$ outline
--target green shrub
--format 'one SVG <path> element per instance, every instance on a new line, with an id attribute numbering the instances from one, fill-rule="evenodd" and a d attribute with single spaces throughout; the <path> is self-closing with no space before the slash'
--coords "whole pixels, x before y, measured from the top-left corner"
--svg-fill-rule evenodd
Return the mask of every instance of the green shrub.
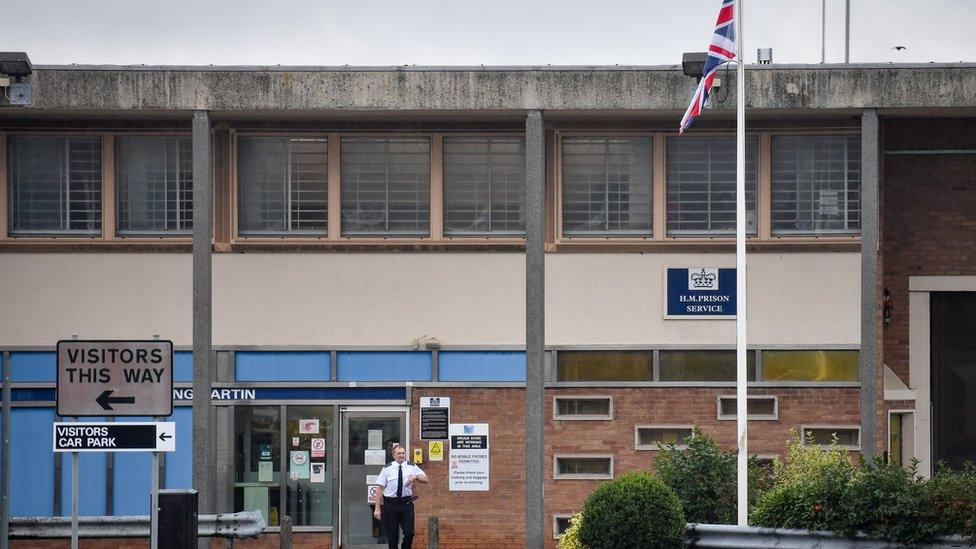
<path id="1" fill-rule="evenodd" d="M 580 540 L 579 533 L 582 520 L 582 513 L 577 513 L 570 518 L 570 526 L 564 533 L 557 545 L 558 549 L 585 549 L 585 547 Z"/>
<path id="2" fill-rule="evenodd" d="M 846 508 L 845 498 L 848 487 L 855 475 L 856 471 L 846 452 L 835 445 L 825 449 L 814 446 L 803 446 L 798 439 L 789 444 L 786 460 L 776 462 L 774 469 L 774 486 L 758 498 L 750 522 L 757 526 L 817 530 L 827 530 L 843 533 L 850 532 L 850 509 Z"/>
<path id="3" fill-rule="evenodd" d="M 925 500 L 925 481 L 919 477 L 914 466 L 908 469 L 887 462 L 878 455 L 873 460 L 863 463 L 847 488 L 845 500 L 850 522 L 845 534 L 850 535 L 861 533 L 873 538 L 912 544 L 935 537 L 939 531 L 933 507 Z"/>
<path id="4" fill-rule="evenodd" d="M 924 495 L 926 503 L 933 511 L 936 531 L 941 535 L 961 534 L 976 542 L 976 466 L 968 462 L 960 473 L 942 466 L 924 486 Z"/>
<path id="5" fill-rule="evenodd" d="M 583 509 L 583 518 L 579 531 L 579 538 L 585 547 L 592 549 L 610 549 L 641 548 L 651 549 L 682 548 L 685 540 L 686 523 L 680 502 L 674 492 L 655 477 L 645 472 L 631 472 L 600 486 L 588 498 Z"/>
<path id="6" fill-rule="evenodd" d="M 683 442 L 687 449 L 679 449 L 673 444 L 661 445 L 655 465 L 659 478 L 676 493 L 682 505 L 687 520 L 694 523 L 717 524 L 733 524 L 737 522 L 737 460 L 736 451 L 723 451 L 715 441 L 703 433 L 696 427 L 692 436 Z M 771 485 L 771 477 L 768 468 L 762 466 L 752 456 L 749 461 L 749 499 L 751 507 L 760 493 Z"/>

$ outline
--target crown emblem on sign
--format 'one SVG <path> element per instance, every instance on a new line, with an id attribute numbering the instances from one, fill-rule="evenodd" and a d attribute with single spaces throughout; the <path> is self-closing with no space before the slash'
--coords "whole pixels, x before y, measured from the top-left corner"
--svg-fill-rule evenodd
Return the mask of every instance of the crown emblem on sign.
<path id="1" fill-rule="evenodd" d="M 694 287 L 699 288 L 711 288 L 715 282 L 716 274 L 706 272 L 704 268 L 699 272 L 691 273 L 691 279 Z"/>

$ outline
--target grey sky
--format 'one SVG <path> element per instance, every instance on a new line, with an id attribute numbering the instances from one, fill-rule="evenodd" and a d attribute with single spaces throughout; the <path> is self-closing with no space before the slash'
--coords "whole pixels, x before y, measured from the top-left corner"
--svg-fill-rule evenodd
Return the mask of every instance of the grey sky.
<path id="1" fill-rule="evenodd" d="M 703 51 L 717 15 L 718 0 L 628 0 L 578 1 L 496 0 L 491 2 L 462 0 L 356 0 L 352 1 L 196 0 L 145 1 L 141 0 L 2 0 L 5 26 L 0 38 L 0 51 L 27 51 L 35 64 L 117 64 L 450 65 L 497 65 L 678 64 L 683 51 Z M 853 0 L 851 62 L 948 62 L 976 60 L 966 41 L 976 14 L 976 0 Z M 773 47 L 776 63 L 813 63 L 821 61 L 821 0 L 744 0 L 744 60 L 755 63 L 756 47 Z M 827 0 L 827 62 L 843 62 L 844 0 Z M 904 52 L 892 49 L 896 44 L 908 47 Z"/>

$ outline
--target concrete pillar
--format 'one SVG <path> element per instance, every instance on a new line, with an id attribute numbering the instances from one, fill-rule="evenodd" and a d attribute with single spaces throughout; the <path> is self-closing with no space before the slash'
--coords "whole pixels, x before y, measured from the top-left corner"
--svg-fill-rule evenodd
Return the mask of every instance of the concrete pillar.
<path id="1" fill-rule="evenodd" d="M 879 375 L 878 352 L 878 265 L 879 243 L 879 179 L 880 157 L 878 116 L 876 110 L 867 110 L 862 114 L 861 136 L 861 332 L 859 368 L 860 376 L 860 413 L 862 454 L 869 458 L 877 454 L 878 414 L 878 379 Z"/>
<path id="2" fill-rule="evenodd" d="M 211 381 L 212 317 L 212 165 L 211 125 L 208 113 L 204 111 L 196 111 L 193 116 L 192 129 L 193 163 L 193 244 L 192 277 L 193 296 L 192 309 L 193 379 L 193 486 L 198 492 L 198 509 L 201 514 L 214 513 L 211 503 L 210 444 L 210 429 L 212 410 L 210 399 Z M 199 545 L 206 548 L 209 544 L 209 539 L 201 538 Z"/>
<path id="3" fill-rule="evenodd" d="M 528 111 L 526 121 L 526 369 L 525 459 L 526 463 L 525 488 L 526 548 L 542 548 L 544 544 L 545 522 L 543 489 L 544 485 L 544 431 L 545 305 L 545 140 L 541 111 Z"/>

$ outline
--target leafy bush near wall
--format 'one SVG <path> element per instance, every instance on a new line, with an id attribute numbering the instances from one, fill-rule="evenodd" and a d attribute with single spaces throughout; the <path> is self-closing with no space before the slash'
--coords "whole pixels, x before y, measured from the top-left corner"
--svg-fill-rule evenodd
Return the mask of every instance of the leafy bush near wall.
<path id="1" fill-rule="evenodd" d="M 655 467 L 660 479 L 677 494 L 688 521 L 694 523 L 717 524 L 733 524 L 737 522 L 737 457 L 735 451 L 722 450 L 717 443 L 696 427 L 692 436 L 682 442 L 688 449 L 680 449 L 674 444 L 660 445 Z M 772 478 L 768 467 L 762 467 L 754 457 L 749 459 L 749 499 L 751 507 L 760 493 L 769 487 Z"/>
<path id="2" fill-rule="evenodd" d="M 797 440 L 790 444 L 787 459 L 776 464 L 774 486 L 760 497 L 751 515 L 752 525 L 767 527 L 831 531 L 844 536 L 864 535 L 872 538 L 908 544 L 916 544 L 938 536 L 958 534 L 973 536 L 976 531 L 976 469 L 969 467 L 962 473 L 943 470 L 929 482 L 918 476 L 914 465 L 908 469 L 886 462 L 880 457 L 855 465 L 845 451 L 837 448 L 836 443 L 827 449 L 812 445 L 804 446 Z"/>
<path id="3" fill-rule="evenodd" d="M 589 496 L 582 511 L 583 517 L 579 530 L 579 540 L 588 549 L 612 549 L 635 548 L 658 549 L 683 548 L 686 529 L 686 521 L 677 495 L 657 478 L 648 473 L 635 471 L 623 475 L 617 479 L 603 484 Z"/>
<path id="4" fill-rule="evenodd" d="M 580 540 L 579 533 L 582 520 L 582 513 L 577 513 L 570 518 L 570 526 L 563 534 L 558 543 L 558 549 L 585 549 L 585 547 Z"/>
<path id="5" fill-rule="evenodd" d="M 938 472 L 926 483 L 924 491 L 927 504 L 931 506 L 936 515 L 937 529 L 941 534 L 959 534 L 967 536 L 972 540 L 976 541 L 976 466 L 968 462 L 962 472 L 956 472 L 945 467 L 940 467 Z"/>

